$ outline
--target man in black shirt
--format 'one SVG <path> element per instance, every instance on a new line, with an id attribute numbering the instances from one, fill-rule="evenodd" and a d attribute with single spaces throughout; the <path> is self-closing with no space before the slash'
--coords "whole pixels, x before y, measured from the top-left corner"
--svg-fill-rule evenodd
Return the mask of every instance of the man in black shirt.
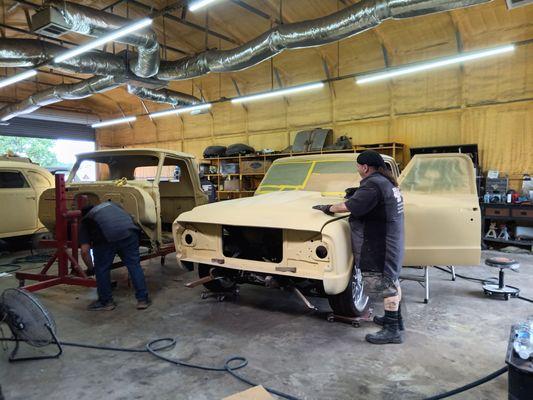
<path id="1" fill-rule="evenodd" d="M 81 248 L 81 256 L 88 268 L 87 273 L 96 275 L 98 299 L 88 306 L 88 310 L 113 310 L 116 306 L 112 297 L 112 293 L 110 272 L 114 258 L 118 254 L 128 269 L 129 275 L 135 289 L 135 295 L 137 299 L 137 309 L 147 309 L 151 303 L 147 292 L 143 270 L 140 265 L 139 244 L 139 228 L 134 222 L 131 216 L 121 206 L 109 201 L 95 206 L 87 206 L 82 209 L 82 216 L 79 233 L 79 241 Z M 90 253 L 91 246 L 94 254 L 94 265 Z"/>
<path id="2" fill-rule="evenodd" d="M 320 205 L 312 207 L 330 215 L 334 213 L 350 212 L 349 222 L 351 229 L 352 248 L 356 265 L 363 271 L 374 271 L 382 273 L 382 279 L 378 289 L 383 293 L 385 317 L 374 317 L 374 322 L 384 327 L 379 333 L 366 335 L 366 340 L 374 344 L 397 343 L 403 343 L 403 322 L 400 309 L 401 291 L 399 280 L 403 260 L 404 244 L 404 208 L 402 195 L 395 179 L 387 169 L 384 160 L 376 151 L 364 151 L 357 157 L 357 168 L 362 179 L 359 187 L 346 202 L 333 205 Z"/>

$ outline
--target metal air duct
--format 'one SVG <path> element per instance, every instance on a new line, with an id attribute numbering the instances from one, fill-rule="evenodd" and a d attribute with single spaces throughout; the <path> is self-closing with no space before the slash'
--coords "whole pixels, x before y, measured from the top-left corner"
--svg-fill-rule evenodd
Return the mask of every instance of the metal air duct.
<path id="1" fill-rule="evenodd" d="M 139 87 L 128 84 L 127 88 L 129 93 L 133 94 L 142 99 L 158 103 L 170 104 L 174 106 L 182 106 L 193 105 L 201 102 L 201 100 L 191 95 L 186 94 L 167 89 L 155 90 L 143 87 Z"/>
<path id="2" fill-rule="evenodd" d="M 51 59 L 67 49 L 59 45 L 35 39 L 0 38 L 0 67 L 32 67 Z M 91 51 L 60 63 L 49 63 L 50 67 L 73 73 L 104 75 L 125 76 L 127 72 L 127 68 L 123 57 L 117 55 L 95 51 Z"/>
<path id="3" fill-rule="evenodd" d="M 162 61 L 157 78 L 164 80 L 181 80 L 193 78 L 212 72 L 227 72 L 243 70 L 270 58 L 284 50 L 318 46 L 334 42 L 357 34 L 372 28 L 389 19 L 402 19 L 486 3 L 491 0 L 473 0 L 455 1 L 433 0 L 364 0 L 358 3 L 325 17 L 313 20 L 281 25 L 236 48 L 228 50 L 209 50 L 192 57 L 188 57 L 172 62 Z"/>
<path id="4" fill-rule="evenodd" d="M 86 98 L 96 93 L 101 93 L 120 86 L 123 82 L 112 76 L 96 76 L 78 83 L 59 85 L 36 93 L 21 102 L 5 107 L 0 110 L 0 121 L 6 121 L 16 116 L 33 112 L 41 107 L 51 104 L 59 102 L 63 100 L 74 100 Z"/>
<path id="5" fill-rule="evenodd" d="M 122 27 L 132 21 L 125 18 L 109 13 L 78 4 L 72 3 L 66 1 L 52 0 L 47 3 L 45 8 L 33 16 L 32 23 L 32 29 L 38 31 L 42 26 L 46 26 L 46 20 L 49 16 L 55 14 L 49 8 L 60 14 L 63 20 L 61 25 L 69 28 L 69 30 L 85 35 L 99 37 Z M 160 59 L 159 51 L 160 47 L 158 42 L 156 33 L 152 29 L 146 28 L 130 34 L 117 40 L 122 43 L 134 46 L 137 48 L 138 53 L 131 57 L 129 64 L 131 70 L 135 75 L 145 78 L 154 76 L 158 71 Z"/>

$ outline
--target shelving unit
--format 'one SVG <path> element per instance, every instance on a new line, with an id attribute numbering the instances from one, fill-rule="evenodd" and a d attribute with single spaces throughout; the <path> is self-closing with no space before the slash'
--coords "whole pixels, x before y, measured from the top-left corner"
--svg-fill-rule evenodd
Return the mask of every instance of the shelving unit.
<path id="1" fill-rule="evenodd" d="M 494 238 L 486 237 L 490 224 L 493 221 L 505 222 L 511 234 L 514 226 L 528 226 L 533 227 L 533 205 L 526 205 L 504 204 L 495 203 L 493 204 L 482 204 L 482 240 L 488 245 L 492 243 L 519 246 L 523 246 L 533 248 L 533 240 L 521 240 L 511 239 L 507 240 L 500 238 Z"/>
<path id="2" fill-rule="evenodd" d="M 399 143 L 378 143 L 365 145 L 367 144 L 353 146 L 353 149 L 339 150 L 328 150 L 312 152 L 300 152 L 278 153 L 258 155 L 257 154 L 232 157 L 218 157 L 203 159 L 200 163 L 205 164 L 215 165 L 217 169 L 218 173 L 210 174 L 204 174 L 217 188 L 217 201 L 252 196 L 260 182 L 270 166 L 272 161 L 279 158 L 302 155 L 341 153 L 350 153 L 359 152 L 370 149 L 375 150 L 383 154 L 390 155 L 401 165 L 403 161 L 403 151 L 404 145 Z M 248 161 L 257 161 L 263 163 L 263 168 L 253 173 L 246 172 L 242 174 L 243 166 Z M 238 164 L 238 172 L 233 173 L 220 173 L 221 167 L 225 163 L 233 163 Z M 228 177 L 233 180 L 238 180 L 238 190 L 218 190 L 221 187 L 225 188 L 224 184 Z M 237 184 L 232 183 L 233 187 Z"/>

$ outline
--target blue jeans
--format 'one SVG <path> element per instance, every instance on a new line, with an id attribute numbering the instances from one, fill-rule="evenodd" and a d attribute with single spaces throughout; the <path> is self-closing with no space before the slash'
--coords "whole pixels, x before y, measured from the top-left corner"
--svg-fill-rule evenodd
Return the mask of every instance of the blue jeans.
<path id="1" fill-rule="evenodd" d="M 143 301 L 148 299 L 148 295 L 143 271 L 140 264 L 139 245 L 139 237 L 137 232 L 132 231 L 129 237 L 119 241 L 95 245 L 93 251 L 95 271 L 95 275 L 97 283 L 97 290 L 99 299 L 102 303 L 106 303 L 112 300 L 112 292 L 110 272 L 115 255 L 118 254 L 128 270 L 130 278 L 135 289 L 135 296 L 138 301 Z"/>

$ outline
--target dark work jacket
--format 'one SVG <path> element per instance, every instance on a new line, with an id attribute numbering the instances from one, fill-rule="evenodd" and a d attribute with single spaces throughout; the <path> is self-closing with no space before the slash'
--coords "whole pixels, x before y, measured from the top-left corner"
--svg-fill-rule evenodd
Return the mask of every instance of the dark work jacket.
<path id="1" fill-rule="evenodd" d="M 352 247 L 356 265 L 363 271 L 369 271 L 380 272 L 392 280 L 398 280 L 403 260 L 404 244 L 404 208 L 403 199 L 399 188 L 394 186 L 387 178 L 376 172 L 362 180 L 358 189 L 345 203 L 351 214 L 349 220 L 351 231 Z"/>
<path id="2" fill-rule="evenodd" d="M 109 201 L 100 204 L 91 209 L 87 215 L 82 218 L 80 226 L 79 241 L 80 244 L 91 244 L 96 245 L 105 243 L 116 242 L 125 239 L 132 234 L 132 232 L 138 233 L 140 229 L 134 222 L 131 216 L 121 206 Z"/>

